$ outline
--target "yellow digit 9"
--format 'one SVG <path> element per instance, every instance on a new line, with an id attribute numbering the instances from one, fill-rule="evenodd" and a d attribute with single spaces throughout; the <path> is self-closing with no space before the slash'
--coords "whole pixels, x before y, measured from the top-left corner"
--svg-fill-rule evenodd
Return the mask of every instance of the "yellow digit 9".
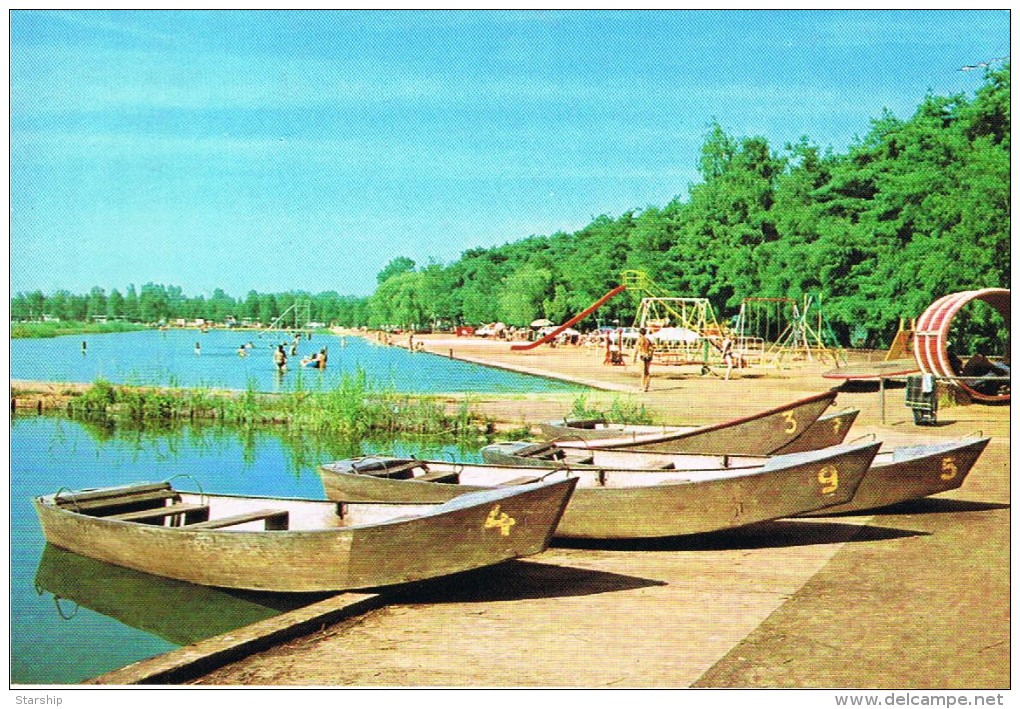
<path id="1" fill-rule="evenodd" d="M 839 486 L 839 478 L 837 468 L 833 466 L 825 466 L 818 472 L 817 479 L 818 483 L 822 485 L 821 494 L 830 494 L 836 491 Z"/>
<path id="2" fill-rule="evenodd" d="M 794 433 L 797 429 L 797 422 L 794 417 L 793 412 L 788 411 L 783 413 L 783 417 L 788 425 L 784 429 L 784 433 L 790 434 Z"/>
<path id="3" fill-rule="evenodd" d="M 940 479 L 945 480 L 952 480 L 957 475 L 958 470 L 953 457 L 947 457 L 942 459 L 941 466 L 942 473 L 940 475 Z"/>

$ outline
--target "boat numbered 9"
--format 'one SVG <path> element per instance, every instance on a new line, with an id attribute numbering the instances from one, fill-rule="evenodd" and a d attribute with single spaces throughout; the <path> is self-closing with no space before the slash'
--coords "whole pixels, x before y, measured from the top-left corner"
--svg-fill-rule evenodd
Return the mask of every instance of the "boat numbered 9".
<path id="1" fill-rule="evenodd" d="M 828 495 L 834 493 L 839 487 L 839 476 L 838 469 L 834 466 L 828 465 L 821 468 L 817 475 L 817 481 L 822 486 L 820 492 L 824 495 Z"/>

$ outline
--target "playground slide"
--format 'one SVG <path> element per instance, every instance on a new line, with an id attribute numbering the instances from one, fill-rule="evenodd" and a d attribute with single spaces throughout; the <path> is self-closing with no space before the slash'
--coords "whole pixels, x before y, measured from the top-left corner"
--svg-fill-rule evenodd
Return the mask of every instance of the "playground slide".
<path id="1" fill-rule="evenodd" d="M 529 343 L 512 345 L 511 350 L 529 350 L 554 339 L 563 331 L 586 317 L 600 307 L 607 301 L 622 291 L 626 290 L 627 286 L 621 285 L 610 291 L 592 305 L 554 330 L 538 340 Z"/>

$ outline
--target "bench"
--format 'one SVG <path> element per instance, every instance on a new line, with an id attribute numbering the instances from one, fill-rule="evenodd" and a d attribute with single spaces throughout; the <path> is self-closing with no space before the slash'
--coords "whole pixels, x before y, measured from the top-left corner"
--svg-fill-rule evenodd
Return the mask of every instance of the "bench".
<path id="1" fill-rule="evenodd" d="M 171 489 L 161 489 L 92 499 L 67 501 L 62 499 L 57 502 L 63 508 L 95 516 L 107 516 L 115 514 L 164 506 L 167 501 L 181 501 L 179 493 Z"/>
<path id="2" fill-rule="evenodd" d="M 547 442 L 524 445 L 519 447 L 513 451 L 513 455 L 524 457 L 531 457 L 540 458 L 548 456 L 555 455 L 558 450 L 554 443 Z"/>
<path id="3" fill-rule="evenodd" d="M 540 482 L 541 478 L 530 476 L 524 476 L 515 478 L 498 484 L 501 486 L 511 486 L 529 484 Z"/>
<path id="4" fill-rule="evenodd" d="M 209 530 L 238 525 L 250 522 L 265 520 L 265 531 L 283 531 L 289 529 L 289 512 L 285 510 L 264 509 L 256 511 L 184 525 L 181 529 L 194 530 Z"/>
<path id="5" fill-rule="evenodd" d="M 178 504 L 112 515 L 105 518 L 123 521 L 145 523 L 151 523 L 155 522 L 161 524 L 167 518 L 183 515 L 183 521 L 184 525 L 206 521 L 209 516 L 209 506 L 194 504 Z M 175 520 L 171 519 L 171 526 L 176 526 Z"/>
<path id="6" fill-rule="evenodd" d="M 170 485 L 167 481 L 158 483 L 146 483 L 131 485 L 102 488 L 98 489 L 63 493 L 55 496 L 55 503 L 59 505 L 67 505 L 106 498 L 123 496 L 170 489 Z"/>
<path id="7" fill-rule="evenodd" d="M 424 465 L 422 461 L 415 460 L 411 461 L 404 461 L 397 464 L 390 465 L 386 465 L 384 461 L 372 461 L 367 464 L 352 464 L 351 468 L 355 473 L 377 477 L 393 479 L 410 479 L 413 475 L 413 470 Z"/>
<path id="8" fill-rule="evenodd" d="M 420 481 L 438 483 L 450 483 L 455 484 L 459 483 L 459 473 L 454 471 L 437 471 L 433 472 L 429 472 L 421 476 L 413 478 L 413 480 Z"/>

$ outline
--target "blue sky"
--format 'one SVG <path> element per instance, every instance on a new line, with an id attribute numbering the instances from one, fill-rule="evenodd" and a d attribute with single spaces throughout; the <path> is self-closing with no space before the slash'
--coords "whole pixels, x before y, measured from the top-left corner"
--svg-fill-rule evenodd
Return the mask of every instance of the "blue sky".
<path id="1" fill-rule="evenodd" d="M 11 13 L 11 292 L 124 288 L 149 282 L 180 285 L 187 295 L 209 294 L 219 286 L 232 296 L 297 289 L 368 295 L 380 270 L 395 256 L 449 264 L 466 249 L 581 228 L 596 216 L 667 203 L 697 181 L 698 152 L 713 120 L 734 137 L 765 136 L 775 150 L 806 135 L 815 144 L 842 152 L 885 109 L 907 119 L 927 92 L 972 95 L 982 72 L 959 72 L 959 67 L 1009 54 L 1009 12 L 995 11 L 336 12 L 151 12 L 15 11 Z"/>

